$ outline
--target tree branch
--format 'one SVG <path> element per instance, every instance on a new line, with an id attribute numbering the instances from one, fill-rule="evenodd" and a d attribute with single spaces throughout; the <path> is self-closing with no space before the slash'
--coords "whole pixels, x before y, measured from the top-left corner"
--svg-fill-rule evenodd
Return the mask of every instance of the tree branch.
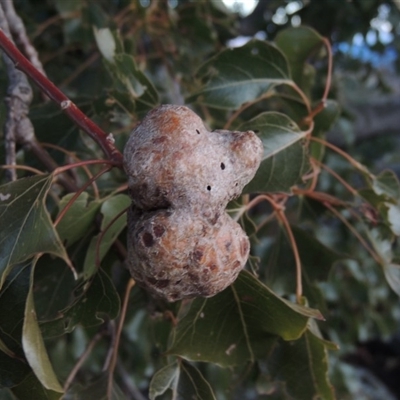
<path id="1" fill-rule="evenodd" d="M 114 145 L 114 141 L 111 134 L 107 135 L 104 131 L 89 118 L 66 96 L 50 81 L 33 66 L 14 45 L 8 38 L 4 32 L 0 28 L 0 46 L 15 64 L 15 67 L 22 71 L 32 79 L 46 95 L 48 95 L 54 102 L 58 104 L 61 108 L 75 123 L 78 126 L 96 141 L 102 149 L 105 154 L 113 163 L 117 167 L 122 168 L 122 154 Z"/>
<path id="2" fill-rule="evenodd" d="M 46 75 L 41 62 L 39 59 L 38 54 L 36 50 L 32 45 L 27 35 L 25 27 L 21 18 L 17 14 L 15 10 L 14 5 L 12 0 L 0 0 L 3 10 L 8 22 L 9 28 L 14 39 L 18 46 L 22 47 L 25 54 L 34 66 L 37 69 L 44 75 Z"/>

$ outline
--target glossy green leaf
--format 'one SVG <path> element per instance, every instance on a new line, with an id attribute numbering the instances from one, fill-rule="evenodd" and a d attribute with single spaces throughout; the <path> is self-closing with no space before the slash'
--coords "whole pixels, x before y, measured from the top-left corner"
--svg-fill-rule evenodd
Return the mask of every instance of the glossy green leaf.
<path id="1" fill-rule="evenodd" d="M 58 392 L 46 389 L 37 378 L 33 373 L 30 373 L 25 380 L 18 385 L 12 388 L 12 393 L 19 399 L 50 400 L 60 400 L 63 396 Z"/>
<path id="2" fill-rule="evenodd" d="M 64 310 L 60 310 L 60 316 L 56 319 L 49 321 L 42 321 L 41 328 L 45 337 L 54 337 L 72 331 L 78 323 L 85 327 L 91 327 L 96 326 L 102 323 L 106 317 L 110 319 L 114 319 L 119 315 L 120 300 L 115 288 L 109 276 L 101 269 L 94 275 L 91 280 L 82 282 L 76 290 L 74 302 Z"/>
<path id="3" fill-rule="evenodd" d="M 204 83 L 204 87 L 191 96 L 188 101 L 195 101 L 211 107 L 223 109 L 235 109 L 247 102 L 253 101 L 259 98 L 277 85 L 291 82 L 290 75 L 286 59 L 279 49 L 270 43 L 256 40 L 252 40 L 240 48 L 225 49 L 202 65 L 195 75 Z"/>
<path id="4" fill-rule="evenodd" d="M 62 393 L 63 390 L 55 374 L 47 353 L 42 335 L 36 316 L 33 293 L 33 286 L 34 268 L 33 266 L 31 273 L 30 289 L 27 298 L 25 308 L 25 316 L 23 324 L 23 328 L 22 341 L 24 352 L 28 362 L 37 378 L 46 389 Z"/>
<path id="5" fill-rule="evenodd" d="M 101 232 L 107 229 L 99 242 L 99 237 L 102 233 L 93 237 L 90 244 L 85 258 L 83 275 L 86 280 L 88 278 L 96 272 L 96 257 L 97 247 L 100 246 L 99 251 L 99 259 L 102 260 L 118 236 L 126 226 L 127 221 L 126 212 L 121 215 L 108 227 L 112 220 L 117 217 L 117 215 L 127 209 L 131 203 L 130 197 L 124 194 L 119 194 L 104 201 L 101 207 L 100 211 L 103 216 L 101 227 Z"/>
<path id="6" fill-rule="evenodd" d="M 310 317 L 322 318 L 318 311 L 299 306 L 280 298 L 248 272 L 242 271 L 235 283 L 219 294 L 209 299 L 196 299 L 192 301 L 189 311 L 180 319 L 173 336 L 173 341 L 168 353 L 175 354 L 190 360 L 207 361 L 223 366 L 229 366 L 243 364 L 249 360 L 253 361 L 271 349 L 279 335 L 286 340 L 294 340 L 301 336 L 306 328 L 307 322 Z"/>
<path id="7" fill-rule="evenodd" d="M 328 374 L 328 358 L 327 349 L 336 348 L 330 343 L 325 341 L 314 334 L 308 329 L 301 338 L 295 341 L 286 342 L 280 341 L 268 359 L 268 369 L 274 379 L 284 383 L 286 393 L 297 400 L 306 400 L 315 399 L 334 400 L 335 397 L 333 388 L 329 381 Z"/>
<path id="8" fill-rule="evenodd" d="M 101 203 L 98 201 L 87 202 L 89 196 L 87 192 L 83 192 L 72 204 L 57 226 L 57 231 L 61 240 L 68 246 L 71 245 L 83 237 L 91 225 L 93 224 L 96 214 L 100 207 Z M 61 212 L 75 194 L 71 193 L 62 198 L 59 205 L 59 212 Z"/>
<path id="9" fill-rule="evenodd" d="M 299 87 L 304 90 L 308 90 L 309 80 L 307 76 L 310 72 L 307 72 L 306 63 L 307 60 L 316 49 L 323 44 L 323 38 L 314 30 L 305 26 L 301 26 L 299 27 L 286 29 L 279 32 L 275 40 L 276 44 L 285 55 L 288 61 L 292 77 Z"/>
<path id="10" fill-rule="evenodd" d="M 23 261 L 41 252 L 51 253 L 67 260 L 68 258 L 50 218 L 49 214 L 45 206 L 45 199 L 53 179 L 52 175 L 41 175 L 22 179 L 0 186 L 0 218 L 1 222 L 0 239 L 0 289 L 13 265 Z"/>
<path id="11" fill-rule="evenodd" d="M 290 193 L 291 189 L 294 185 L 302 182 L 302 176 L 306 173 L 309 168 L 309 164 L 307 143 L 305 142 L 306 132 L 302 132 L 294 122 L 284 114 L 273 112 L 265 112 L 240 126 L 240 130 L 252 130 L 256 132 L 263 142 L 264 148 L 264 155 L 260 166 L 254 178 L 244 189 L 244 193 L 261 192 L 283 192 Z"/>

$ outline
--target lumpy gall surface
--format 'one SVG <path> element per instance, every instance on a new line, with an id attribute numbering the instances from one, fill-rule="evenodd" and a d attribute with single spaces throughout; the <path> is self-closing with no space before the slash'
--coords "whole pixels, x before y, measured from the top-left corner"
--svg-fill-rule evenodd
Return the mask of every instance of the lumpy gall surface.
<path id="1" fill-rule="evenodd" d="M 199 296 L 210 297 L 223 290 L 234 281 L 246 262 L 249 254 L 250 246 L 247 236 L 238 224 L 224 211 L 228 202 L 239 196 L 244 187 L 254 176 L 263 155 L 263 147 L 259 138 L 251 131 L 243 132 L 222 130 L 208 131 L 199 117 L 186 106 L 163 105 L 151 111 L 133 130 L 124 150 L 124 166 L 128 176 L 128 183 L 132 206 L 128 214 L 128 260 L 130 272 L 136 281 L 154 295 L 170 301 Z"/>

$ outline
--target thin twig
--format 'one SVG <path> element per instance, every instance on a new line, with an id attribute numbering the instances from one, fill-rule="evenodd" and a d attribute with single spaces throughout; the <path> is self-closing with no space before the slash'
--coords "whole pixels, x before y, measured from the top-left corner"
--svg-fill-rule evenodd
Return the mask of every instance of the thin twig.
<path id="1" fill-rule="evenodd" d="M 40 88 L 47 95 L 56 103 L 58 104 L 71 120 L 97 142 L 105 154 L 113 163 L 117 167 L 122 168 L 122 162 L 123 158 L 121 152 L 115 147 L 113 138 L 105 132 L 89 118 L 66 96 L 49 80 L 34 67 L 22 54 L 7 37 L 0 28 L 0 46 L 4 51 L 13 61 L 16 67 L 28 75 Z"/>
<path id="2" fill-rule="evenodd" d="M 97 269 L 100 267 L 101 261 L 100 248 L 101 240 L 102 242 L 104 236 L 110 228 L 122 215 L 126 213 L 129 208 L 130 207 L 128 207 L 121 211 L 114 217 L 111 220 L 102 231 L 97 239 L 96 243 L 95 252 L 95 265 Z"/>
<path id="3" fill-rule="evenodd" d="M 107 398 L 111 399 L 114 372 L 117 360 L 119 344 L 120 339 L 125 318 L 128 305 L 129 297 L 131 291 L 135 284 L 135 282 L 131 277 L 127 284 L 120 316 L 114 344 L 113 345 L 113 351 L 109 367 L 108 376 L 107 394 Z"/>
<path id="4" fill-rule="evenodd" d="M 337 153 L 347 160 L 350 164 L 363 173 L 368 174 L 366 175 L 371 176 L 371 174 L 366 167 L 361 164 L 352 157 L 347 153 L 336 146 L 320 138 L 315 137 L 311 137 L 310 140 L 314 141 L 323 145 L 329 148 Z"/>
<path id="5" fill-rule="evenodd" d="M 111 168 L 112 167 L 108 166 L 102 170 L 95 175 L 84 184 L 71 198 L 66 205 L 59 214 L 56 219 L 53 226 L 57 226 L 57 225 L 65 215 L 71 206 L 87 187 L 91 185 L 93 181 L 94 181 L 102 175 L 111 169 Z"/>
<path id="6" fill-rule="evenodd" d="M 325 170 L 331 175 L 339 181 L 353 196 L 357 196 L 358 194 L 357 190 L 355 189 L 351 186 L 340 176 L 333 170 L 331 168 L 315 159 L 312 159 L 314 163 L 315 163 L 320 167 Z"/>
<path id="7" fill-rule="evenodd" d="M 35 138 L 30 142 L 25 145 L 40 161 L 47 169 L 48 171 L 52 172 L 58 169 L 59 167 L 58 165 L 45 149 L 41 145 Z M 71 192 L 75 192 L 79 188 L 76 184 L 67 174 L 63 174 L 58 176 L 58 182 L 67 190 Z"/>
<path id="8" fill-rule="evenodd" d="M 58 151 L 66 155 L 77 162 L 82 163 L 83 161 L 73 152 L 67 150 L 57 145 L 49 143 L 43 143 L 42 141 L 41 145 L 45 148 L 48 147 Z M 94 197 L 99 200 L 99 190 L 97 185 L 94 181 L 92 185 L 93 187 Z M 87 165 L 81 165 L 82 168 L 85 172 L 89 179 L 93 177 L 93 175 L 90 171 Z"/>
<path id="9" fill-rule="evenodd" d="M 323 41 L 328 53 L 328 64 L 327 79 L 323 96 L 321 100 L 321 101 L 325 103 L 328 97 L 329 91 L 330 91 L 332 75 L 333 63 L 333 58 L 332 49 L 329 40 L 326 38 L 322 38 Z"/>
<path id="10" fill-rule="evenodd" d="M 9 165 L 5 164 L 7 165 L 1 165 L 0 168 L 3 169 L 14 169 L 19 170 L 17 169 L 28 171 L 38 175 L 42 175 L 46 174 L 44 172 L 32 167 L 23 165 Z"/>
<path id="11" fill-rule="evenodd" d="M 72 383 L 75 377 L 79 370 L 90 354 L 97 343 L 101 340 L 104 335 L 102 332 L 98 332 L 91 340 L 88 344 L 85 350 L 81 355 L 65 381 L 63 389 L 66 393 Z"/>
<path id="12" fill-rule="evenodd" d="M 302 294 L 303 290 L 302 287 L 302 268 L 301 261 L 296 241 L 293 234 L 291 227 L 281 206 L 274 201 L 273 199 L 268 196 L 265 197 L 269 200 L 277 215 L 279 220 L 282 222 L 289 237 L 289 242 L 290 242 L 295 260 L 296 270 L 296 299 L 298 304 L 302 304 Z"/>

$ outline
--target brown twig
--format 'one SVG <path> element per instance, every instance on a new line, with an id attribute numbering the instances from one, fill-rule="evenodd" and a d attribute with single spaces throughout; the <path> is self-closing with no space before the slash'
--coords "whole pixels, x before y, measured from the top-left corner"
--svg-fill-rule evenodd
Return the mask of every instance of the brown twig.
<path id="1" fill-rule="evenodd" d="M 101 340 L 104 335 L 104 333 L 100 332 L 98 332 L 91 340 L 73 368 L 67 378 L 64 384 L 64 391 L 66 392 L 72 383 L 75 377 L 79 370 L 90 354 L 97 343 Z"/>
<path id="2" fill-rule="evenodd" d="M 111 399 L 111 396 L 113 384 L 113 380 L 114 372 L 117 360 L 119 344 L 120 339 L 125 318 L 128 305 L 129 296 L 132 289 L 136 283 L 131 277 L 127 284 L 125 292 L 118 325 L 115 340 L 112 347 L 113 351 L 108 369 L 108 380 L 107 391 L 108 399 Z"/>
<path id="3" fill-rule="evenodd" d="M 49 80 L 34 67 L 22 54 L 7 37 L 4 32 L 0 28 L 0 46 L 15 64 L 15 66 L 26 74 L 38 85 L 41 90 L 60 106 L 62 110 L 66 113 L 71 120 L 97 142 L 108 158 L 112 161 L 114 166 L 122 168 L 122 154 L 114 145 L 114 141 L 112 135 L 108 135 L 97 125 L 89 118 L 64 94 Z"/>
<path id="4" fill-rule="evenodd" d="M 54 226 L 58 226 L 57 225 L 65 215 L 71 206 L 76 200 L 83 192 L 85 190 L 92 184 L 92 182 L 111 169 L 111 168 L 112 167 L 108 166 L 106 167 L 96 174 L 90 179 L 77 191 L 76 192 L 68 202 L 61 212 L 59 214 L 56 219 L 54 223 Z"/>
<path id="5" fill-rule="evenodd" d="M 101 256 L 100 252 L 101 242 L 103 239 L 105 235 L 111 227 L 122 215 L 126 213 L 129 208 L 130 207 L 127 207 L 116 215 L 111 220 L 104 228 L 99 235 L 96 242 L 95 255 L 95 265 L 97 269 L 100 268 L 101 260 Z"/>

